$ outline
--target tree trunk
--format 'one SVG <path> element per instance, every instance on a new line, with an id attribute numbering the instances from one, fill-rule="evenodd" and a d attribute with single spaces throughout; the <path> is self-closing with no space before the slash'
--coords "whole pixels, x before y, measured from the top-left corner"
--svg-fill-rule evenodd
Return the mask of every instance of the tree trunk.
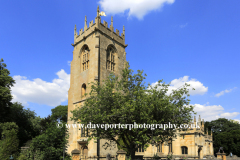
<path id="1" fill-rule="evenodd" d="M 135 158 L 135 148 L 130 151 L 131 160 L 134 160 Z"/>

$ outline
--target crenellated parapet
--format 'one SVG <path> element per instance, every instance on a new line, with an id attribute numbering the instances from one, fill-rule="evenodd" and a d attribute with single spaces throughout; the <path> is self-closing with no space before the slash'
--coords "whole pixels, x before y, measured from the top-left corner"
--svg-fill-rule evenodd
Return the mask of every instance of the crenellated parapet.
<path id="1" fill-rule="evenodd" d="M 127 45 L 125 43 L 125 29 L 123 25 L 123 32 L 120 34 L 119 30 L 117 28 L 115 32 L 114 30 L 113 23 L 113 17 L 111 17 L 111 23 L 110 27 L 106 21 L 101 22 L 101 18 L 99 14 L 99 6 L 97 9 L 97 16 L 95 19 L 95 23 L 93 23 L 93 19 L 89 24 L 89 26 L 87 26 L 87 19 L 86 15 L 85 18 L 84 29 L 80 29 L 79 32 L 80 33 L 77 33 L 77 29 L 75 24 L 74 33 L 74 44 L 71 44 L 74 46 L 84 40 L 89 36 L 96 32 L 99 32 L 106 36 L 110 38 L 117 43 L 123 46 L 123 47 L 127 47 Z"/>

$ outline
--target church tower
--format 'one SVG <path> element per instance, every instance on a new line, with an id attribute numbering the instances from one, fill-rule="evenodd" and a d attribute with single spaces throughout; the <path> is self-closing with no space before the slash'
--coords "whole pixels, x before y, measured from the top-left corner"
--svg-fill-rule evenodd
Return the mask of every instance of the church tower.
<path id="1" fill-rule="evenodd" d="M 73 52 L 73 60 L 71 61 L 70 88 L 68 92 L 68 124 L 73 124 L 75 123 L 69 119 L 72 115 L 71 111 L 81 106 L 84 102 L 86 98 L 84 95 L 85 93 L 89 93 L 91 88 L 88 84 L 95 81 L 100 82 L 108 77 L 112 71 L 116 76 L 120 75 L 125 66 L 126 60 L 126 54 L 125 49 L 127 46 L 125 43 L 125 30 L 123 25 L 123 32 L 119 36 L 119 30 L 114 31 L 113 22 L 113 18 L 111 18 L 111 24 L 108 28 L 108 23 L 104 21 L 101 24 L 101 18 L 99 14 L 99 6 L 97 9 L 97 16 L 95 19 L 95 24 L 92 20 L 87 26 L 87 17 L 85 17 L 85 21 L 84 30 L 80 29 L 79 34 L 77 31 L 76 24 L 74 30 L 74 43 L 71 45 L 74 47 Z M 107 156 L 101 154 L 108 153 L 115 155 L 118 147 L 109 151 L 100 149 L 105 140 L 101 140 L 97 143 L 91 141 L 90 144 L 86 145 L 86 141 L 87 137 L 86 132 L 82 129 L 78 128 L 74 128 L 71 126 L 69 130 L 69 139 L 67 151 L 69 154 L 73 155 L 73 158 L 86 158 L 95 156 Z"/>

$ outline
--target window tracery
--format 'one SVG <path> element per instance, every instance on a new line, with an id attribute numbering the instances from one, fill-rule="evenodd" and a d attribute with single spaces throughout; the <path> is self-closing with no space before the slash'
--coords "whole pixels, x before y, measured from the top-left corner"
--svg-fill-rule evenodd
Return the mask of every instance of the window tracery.
<path id="1" fill-rule="evenodd" d="M 107 60 L 106 67 L 108 70 L 115 71 L 115 57 L 114 50 L 111 46 L 107 51 Z"/>
<path id="2" fill-rule="evenodd" d="M 84 72 L 86 70 L 89 69 L 89 51 L 88 47 L 85 47 L 82 53 L 82 66 Z"/>

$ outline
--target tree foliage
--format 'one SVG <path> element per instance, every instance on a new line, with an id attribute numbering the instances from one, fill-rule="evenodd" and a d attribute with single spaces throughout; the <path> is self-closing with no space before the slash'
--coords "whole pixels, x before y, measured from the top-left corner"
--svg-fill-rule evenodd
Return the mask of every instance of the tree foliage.
<path id="1" fill-rule="evenodd" d="M 112 74 L 110 74 L 109 78 L 99 85 L 100 84 L 93 83 L 91 87 L 91 91 L 85 101 L 83 106 L 73 111 L 73 119 L 86 125 L 90 122 L 93 124 L 132 124 L 135 122 L 138 124 L 167 124 L 170 122 L 173 124 L 179 124 L 188 123 L 191 118 L 191 112 L 193 112 L 193 106 L 189 106 L 189 99 L 187 99 L 188 93 L 187 84 L 177 90 L 175 90 L 169 95 L 166 94 L 170 85 L 163 83 L 161 79 L 155 86 L 148 85 L 147 88 L 144 83 L 145 76 L 142 75 L 143 71 L 137 71 L 137 74 L 133 75 L 133 71 L 128 67 L 123 70 L 121 77 L 117 77 Z M 124 148 L 130 152 L 132 158 L 135 158 L 136 145 L 144 145 L 145 149 L 152 140 L 158 141 L 162 141 L 174 136 L 174 129 L 165 129 L 167 130 L 159 129 L 153 130 L 146 128 L 131 129 L 127 128 L 117 128 L 105 130 L 104 128 L 96 128 L 90 130 L 90 135 L 89 140 L 93 138 L 93 137 L 107 139 L 114 141 L 122 148 Z M 119 142 L 120 140 L 124 143 L 123 144 Z"/>
<path id="2" fill-rule="evenodd" d="M 0 61 L 0 123 L 3 122 L 7 122 L 9 117 L 9 113 L 10 111 L 9 107 L 12 103 L 11 102 L 12 99 L 11 90 L 10 90 L 14 83 L 15 83 L 14 79 L 10 76 L 10 72 L 7 68 L 6 70 L 6 65 L 3 60 L 2 58 Z"/>
<path id="3" fill-rule="evenodd" d="M 219 118 L 219 119 L 211 121 L 212 122 L 206 122 L 205 124 L 205 128 L 208 128 L 209 132 L 210 131 L 212 130 L 214 134 L 216 134 L 224 132 L 228 132 L 232 130 L 240 129 L 240 125 L 237 123 L 233 123 L 232 121 L 225 118 Z"/>
<path id="4" fill-rule="evenodd" d="M 18 126 L 13 122 L 6 122 L 4 123 L 0 123 L 1 135 L 2 139 L 0 141 L 0 159 L 3 160 L 8 160 L 11 155 L 12 155 L 17 158 L 18 152 L 19 141 L 17 136 L 18 130 Z"/>
<path id="5" fill-rule="evenodd" d="M 67 117 L 67 106 L 58 106 L 53 109 L 52 110 L 52 114 L 40 120 L 40 125 L 39 127 L 41 131 L 39 135 L 33 138 L 30 145 L 30 148 L 22 153 L 21 154 L 18 160 L 22 159 L 27 160 L 35 160 L 33 159 L 43 160 L 47 159 L 49 160 L 62 159 L 63 155 L 63 151 L 67 148 L 67 139 L 68 135 L 67 133 L 67 129 L 65 125 L 65 117 Z M 65 153 L 65 160 L 70 159 L 70 156 Z M 59 125 L 64 127 L 60 128 L 57 124 L 58 122 L 60 122 L 64 125 Z"/>
<path id="6" fill-rule="evenodd" d="M 53 121 L 58 121 L 67 122 L 67 118 L 68 106 L 66 105 L 60 105 L 51 110 L 52 112 L 52 113 L 51 117 Z"/>
<path id="7" fill-rule="evenodd" d="M 50 123 L 51 124 L 52 123 L 51 116 L 49 115 L 46 117 L 41 119 L 40 123 L 41 129 L 41 133 L 44 133 L 48 128 Z"/>
<path id="8" fill-rule="evenodd" d="M 47 159 L 50 160 L 61 159 L 63 155 L 63 149 L 66 148 L 67 141 L 66 138 L 66 134 L 65 136 L 66 129 L 65 127 L 61 128 L 58 128 L 55 122 L 50 124 L 48 124 L 48 127 L 44 133 L 34 138 L 31 142 L 30 149 L 24 153 L 26 159 L 32 160 L 38 158 L 36 159 L 43 160 Z"/>
<path id="9" fill-rule="evenodd" d="M 40 117 L 36 117 L 36 113 L 35 112 L 30 110 L 31 109 L 25 109 L 22 105 L 21 103 L 15 102 L 9 107 L 10 109 L 10 114 L 9 121 L 11 122 L 15 122 L 16 124 L 19 128 L 18 137 L 20 141 L 20 143 L 19 145 L 21 146 L 29 140 L 30 140 L 41 133 L 40 132 L 39 123 L 41 119 Z"/>
<path id="10" fill-rule="evenodd" d="M 240 156 L 240 124 L 234 121 L 226 119 L 227 118 L 219 118 L 219 119 L 208 122 L 205 123 L 205 130 L 207 127 L 209 132 L 210 131 L 212 130 L 213 134 L 213 141 L 214 141 L 213 145 L 214 149 L 214 153 L 216 153 L 218 152 L 220 147 L 223 147 L 223 149 L 226 154 L 230 154 L 231 151 L 234 155 Z"/>
<path id="11" fill-rule="evenodd" d="M 223 147 L 225 153 L 230 154 L 231 151 L 234 155 L 240 156 L 240 129 L 236 130 L 232 130 L 228 132 L 222 132 L 214 136 L 215 141 L 214 142 L 214 149 L 216 153 L 219 149 L 219 147 Z"/>
<path id="12" fill-rule="evenodd" d="M 239 121 L 234 120 L 230 119 L 229 121 L 236 124 L 239 124 Z"/>

